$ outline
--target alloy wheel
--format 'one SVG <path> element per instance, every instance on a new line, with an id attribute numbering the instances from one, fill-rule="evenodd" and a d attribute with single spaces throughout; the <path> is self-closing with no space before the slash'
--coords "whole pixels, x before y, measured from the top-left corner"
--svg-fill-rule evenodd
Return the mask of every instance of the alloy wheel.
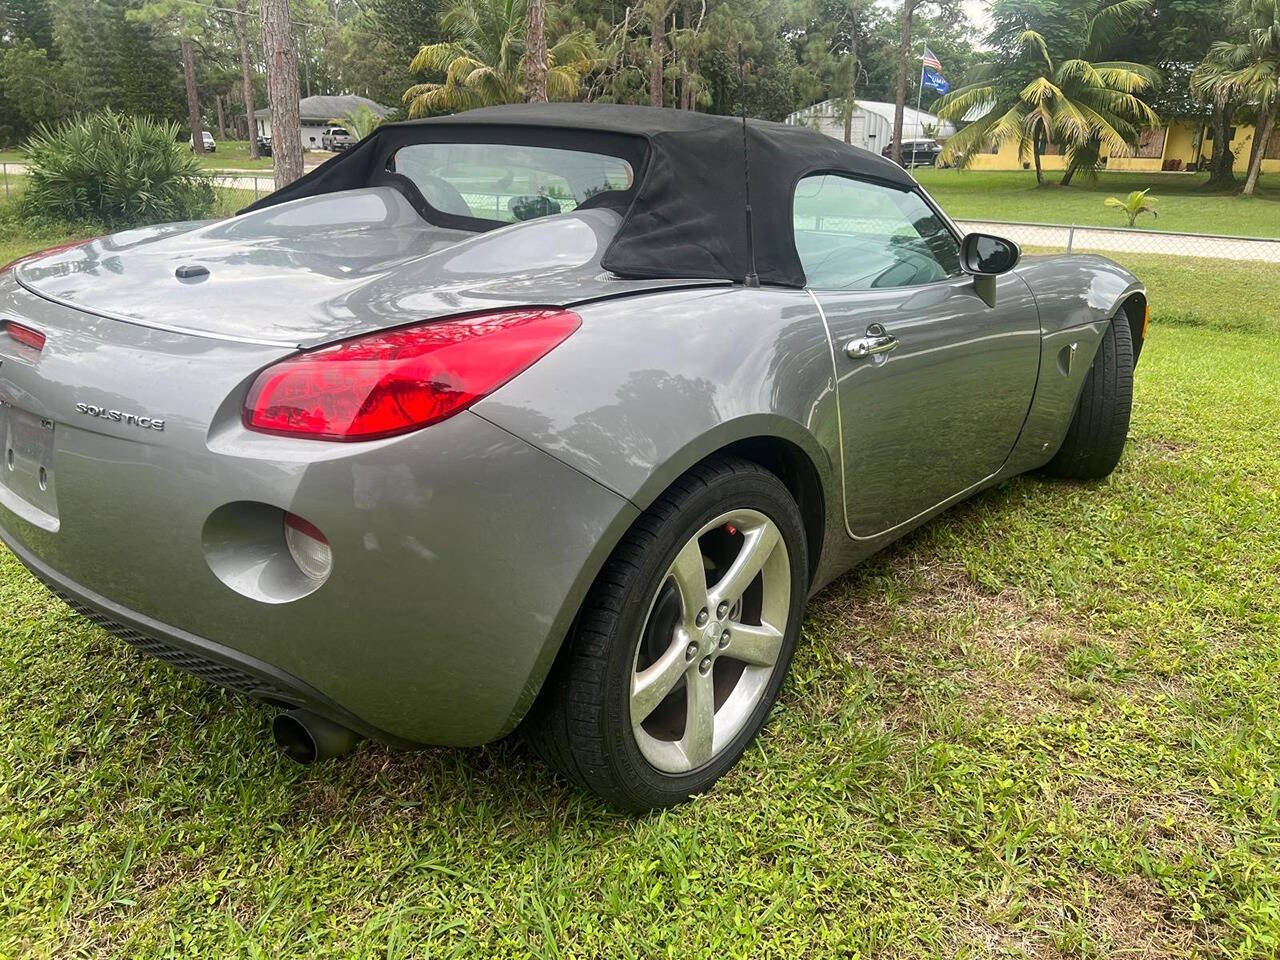
<path id="1" fill-rule="evenodd" d="M 764 695 L 781 653 L 791 600 L 791 573 L 786 544 L 776 524 L 760 511 L 741 509 L 726 512 L 702 526 L 681 548 L 657 588 L 634 653 L 630 690 L 630 716 L 633 733 L 642 755 L 656 770 L 673 775 L 685 774 L 708 764 L 740 734 Z"/>

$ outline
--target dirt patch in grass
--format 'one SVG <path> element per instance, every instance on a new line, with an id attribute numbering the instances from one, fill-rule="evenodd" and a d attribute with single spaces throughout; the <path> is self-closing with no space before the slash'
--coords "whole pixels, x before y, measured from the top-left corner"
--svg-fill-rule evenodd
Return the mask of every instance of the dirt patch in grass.
<path id="1" fill-rule="evenodd" d="M 897 705 L 885 719 L 900 728 L 919 724 L 931 678 L 955 690 L 954 704 L 970 719 L 995 711 L 1013 720 L 1026 721 L 1045 711 L 1071 708 L 1063 682 L 1068 652 L 1083 642 L 1084 629 L 1064 616 L 1055 597 L 1045 596 L 1030 600 L 1013 589 L 993 593 L 973 581 L 959 565 L 941 564 L 908 548 L 890 555 L 886 568 L 871 578 L 854 577 L 825 591 L 815 603 L 814 614 L 834 652 L 855 667 L 869 672 L 897 696 Z M 891 580 L 892 593 L 884 594 L 876 587 Z"/>

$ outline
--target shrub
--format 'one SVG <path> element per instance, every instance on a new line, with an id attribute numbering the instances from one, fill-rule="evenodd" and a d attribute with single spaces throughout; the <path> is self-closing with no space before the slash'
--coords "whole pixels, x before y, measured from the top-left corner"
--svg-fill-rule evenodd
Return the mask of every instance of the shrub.
<path id="1" fill-rule="evenodd" d="M 108 110 L 68 120 L 54 127 L 40 125 L 24 147 L 29 182 L 23 200 L 23 213 L 34 218 L 96 223 L 115 229 L 168 221 L 198 219 L 210 215 L 214 201 L 212 183 L 188 148 L 176 124 L 119 114 Z"/>

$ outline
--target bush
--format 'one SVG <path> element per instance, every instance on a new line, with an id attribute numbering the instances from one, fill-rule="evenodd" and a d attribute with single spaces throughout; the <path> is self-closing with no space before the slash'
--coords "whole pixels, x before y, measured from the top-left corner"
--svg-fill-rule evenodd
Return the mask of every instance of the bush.
<path id="1" fill-rule="evenodd" d="M 24 148 L 29 182 L 22 201 L 24 213 L 29 217 L 77 222 L 93 222 L 115 229 L 169 221 L 199 219 L 210 215 L 215 198 L 210 178 L 204 173 L 174 124 L 104 111 L 63 122 L 55 127 L 39 126 Z"/>

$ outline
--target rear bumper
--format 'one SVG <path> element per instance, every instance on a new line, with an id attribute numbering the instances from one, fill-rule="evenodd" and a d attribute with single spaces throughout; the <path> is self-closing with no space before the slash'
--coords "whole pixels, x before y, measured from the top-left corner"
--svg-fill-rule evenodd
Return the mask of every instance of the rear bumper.
<path id="1" fill-rule="evenodd" d="M 81 616 L 146 655 L 227 690 L 285 708 L 305 708 L 370 738 L 399 747 L 409 747 L 414 744 L 371 726 L 301 680 L 257 658 L 125 608 L 58 574 L 0 529 L 0 539 L 38 580 Z"/>
<path id="2" fill-rule="evenodd" d="M 499 738 L 514 729 L 535 698 L 587 590 L 612 546 L 638 513 L 626 500 L 472 413 L 465 413 L 425 431 L 359 452 L 350 446 L 310 463 L 228 456 L 222 452 L 166 451 L 154 446 L 141 458 L 136 444 L 112 444 L 96 433 L 58 426 L 59 529 L 42 529 L 0 505 L 0 537 L 37 576 L 87 617 L 149 654 L 225 687 L 271 702 L 301 706 L 376 739 L 399 744 L 475 745 Z M 252 582 L 242 592 L 220 579 L 209 564 L 209 518 L 225 505 L 248 502 L 296 512 L 324 530 L 334 550 L 333 573 L 315 592 L 282 602 Z"/>

